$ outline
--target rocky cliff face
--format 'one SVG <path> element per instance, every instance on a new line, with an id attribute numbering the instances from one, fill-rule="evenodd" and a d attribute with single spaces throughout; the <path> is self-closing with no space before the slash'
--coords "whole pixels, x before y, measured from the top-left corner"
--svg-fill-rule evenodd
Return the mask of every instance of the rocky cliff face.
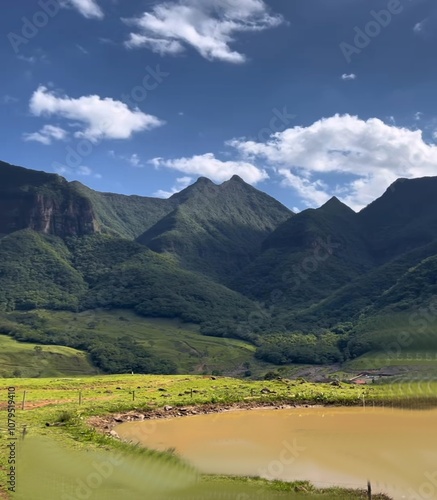
<path id="1" fill-rule="evenodd" d="M 55 235 L 64 238 L 70 236 L 79 236 L 98 232 L 99 228 L 91 202 L 85 197 L 79 194 L 66 180 L 59 176 L 42 173 L 35 173 L 35 179 L 29 179 L 26 171 L 3 163 L 0 170 L 0 236 L 24 229 L 30 229 L 47 234 Z"/>
<path id="2" fill-rule="evenodd" d="M 98 232 L 98 227 L 91 204 L 87 199 L 79 197 L 68 197 L 58 200 L 42 195 L 35 195 L 29 215 L 28 227 L 33 230 L 62 237 L 87 235 Z"/>
<path id="3" fill-rule="evenodd" d="M 6 234 L 23 229 L 30 229 L 47 234 L 55 235 L 63 238 L 70 236 L 92 234 L 99 230 L 90 202 L 85 198 L 70 196 L 53 197 L 48 194 L 32 193 L 0 193 L 0 234 Z"/>

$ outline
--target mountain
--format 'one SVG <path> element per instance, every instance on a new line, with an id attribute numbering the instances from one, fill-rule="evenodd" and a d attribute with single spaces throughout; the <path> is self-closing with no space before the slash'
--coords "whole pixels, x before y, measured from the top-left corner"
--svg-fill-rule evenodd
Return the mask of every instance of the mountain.
<path id="1" fill-rule="evenodd" d="M 0 235 L 8 234 L 21 229 L 32 229 L 39 232 L 65 237 L 65 236 L 91 234 L 99 230 L 94 211 L 90 200 L 78 193 L 71 184 L 59 175 L 33 171 L 0 162 Z"/>
<path id="2" fill-rule="evenodd" d="M 298 214 L 279 225 L 275 231 L 265 239 L 260 255 L 235 278 L 234 285 L 236 289 L 254 299 L 270 302 L 274 296 L 280 297 L 282 304 L 288 308 L 302 308 L 329 296 L 333 291 L 349 283 L 372 267 L 373 263 L 365 238 L 363 237 L 357 214 L 334 197 L 318 209 L 308 209 Z"/>
<path id="3" fill-rule="evenodd" d="M 239 176 L 233 176 L 230 180 L 220 185 L 216 185 L 206 178 L 200 178 L 196 183 L 179 193 L 172 196 L 169 200 L 177 203 L 177 207 L 138 238 L 139 242 L 160 253 L 168 253 L 177 256 L 182 266 L 188 269 L 200 271 L 222 282 L 228 282 L 230 277 L 251 262 L 259 252 L 266 237 L 280 224 L 295 214 L 269 196 L 248 185 Z"/>
<path id="4" fill-rule="evenodd" d="M 86 284 L 80 272 L 73 267 L 69 250 L 61 239 L 28 229 L 14 232 L 4 237 L 0 241 L 0 310 L 27 310 L 42 307 L 52 309 L 78 309 L 80 305 L 80 300 L 86 290 Z"/>
<path id="5" fill-rule="evenodd" d="M 71 182 L 74 189 L 88 200 L 93 208 L 95 219 L 100 232 L 111 235 L 129 239 L 135 239 L 174 209 L 177 204 L 176 200 L 170 200 L 132 195 L 128 196 L 111 193 L 101 193 L 92 190 L 78 182 Z"/>
<path id="6" fill-rule="evenodd" d="M 78 182 L 68 182 L 61 176 L 14 166 L 0 161 L 0 235 L 23 229 L 29 229 L 63 238 L 70 236 L 80 236 L 97 233 L 103 233 L 126 238 L 134 239 L 167 214 L 177 205 L 175 201 L 135 196 L 127 196 L 109 193 L 99 193 L 90 189 Z"/>
<path id="7" fill-rule="evenodd" d="M 398 180 L 378 199 L 357 213 L 334 197 L 321 207 L 295 214 L 271 197 L 247 184 L 236 175 L 219 186 L 204 177 L 167 200 L 96 192 L 78 182 L 68 182 L 59 175 L 30 170 L 0 162 L 0 331 L 29 340 L 46 338 L 43 327 L 37 325 L 38 334 L 11 326 L 20 314 L 39 309 L 76 311 L 111 309 L 130 309 L 142 316 L 154 318 L 171 318 L 198 325 L 204 335 L 240 338 L 253 342 L 260 360 L 276 363 L 336 363 L 396 344 L 401 330 L 409 337 L 408 349 L 437 348 L 437 318 L 434 298 L 437 293 L 437 177 Z M 138 366 L 171 371 L 171 364 L 153 359 L 131 340 L 119 339 L 113 349 L 102 347 L 103 337 L 99 337 L 98 345 L 82 331 L 72 336 L 58 331 L 46 340 L 95 353 L 99 366 L 124 367 L 131 362 Z M 139 360 L 131 360 L 132 351 L 141 353 Z"/>
<path id="8" fill-rule="evenodd" d="M 378 263 L 382 263 L 411 250 L 434 241 L 437 237 L 437 177 L 426 177 L 415 179 L 399 179 L 380 197 L 359 213 L 359 218 L 371 246 L 371 251 Z"/>

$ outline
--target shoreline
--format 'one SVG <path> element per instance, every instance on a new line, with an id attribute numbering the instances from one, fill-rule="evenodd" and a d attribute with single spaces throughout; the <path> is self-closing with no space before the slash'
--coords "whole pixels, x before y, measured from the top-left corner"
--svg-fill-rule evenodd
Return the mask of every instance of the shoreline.
<path id="1" fill-rule="evenodd" d="M 223 403 L 210 403 L 181 406 L 176 406 L 166 405 L 158 408 L 145 410 L 133 410 L 98 416 L 92 416 L 87 418 L 86 423 L 96 430 L 103 433 L 119 439 L 118 435 L 113 429 L 119 425 L 129 422 L 138 422 L 152 420 L 179 418 L 190 416 L 226 413 L 224 412 L 270 409 L 276 410 L 287 409 L 315 408 L 342 407 L 346 405 L 324 404 L 290 404 L 274 402 L 266 402 L 253 401 L 249 402 Z M 355 405 L 347 405 L 351 407 L 359 408 L 361 406 Z"/>

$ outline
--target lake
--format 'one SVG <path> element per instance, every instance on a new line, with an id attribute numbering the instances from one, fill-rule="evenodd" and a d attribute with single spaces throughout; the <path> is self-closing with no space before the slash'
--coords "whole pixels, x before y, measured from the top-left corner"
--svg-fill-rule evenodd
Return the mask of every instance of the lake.
<path id="1" fill-rule="evenodd" d="M 437 410 L 415 411 L 374 408 L 338 408 L 257 409 L 138 422 L 122 423 L 114 429 L 120 437 L 157 450 L 175 449 L 177 453 L 203 472 L 223 474 L 260 476 L 270 479 L 293 480 L 309 480 L 319 487 L 340 486 L 351 488 L 366 488 L 367 478 L 371 480 L 375 492 L 385 492 L 396 499 L 421 500 L 437 499 Z"/>

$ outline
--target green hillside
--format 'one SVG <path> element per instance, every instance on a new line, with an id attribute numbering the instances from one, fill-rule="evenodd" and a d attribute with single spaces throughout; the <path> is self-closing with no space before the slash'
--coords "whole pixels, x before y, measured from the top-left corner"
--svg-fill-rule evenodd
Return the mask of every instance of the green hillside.
<path id="1" fill-rule="evenodd" d="M 74 309 L 79 307 L 80 300 L 86 290 L 86 285 L 80 273 L 72 266 L 70 253 L 62 240 L 58 238 L 41 234 L 28 229 L 15 232 L 0 239 L 0 310 L 29 309 L 41 307 L 46 307 L 56 309 Z"/>
<path id="2" fill-rule="evenodd" d="M 291 211 L 269 196 L 248 185 L 236 175 L 232 179 L 218 186 L 207 179 L 201 177 L 195 184 L 170 198 L 178 202 L 177 208 L 138 238 L 139 242 L 160 253 L 167 252 L 176 256 L 185 268 L 201 272 L 227 284 L 235 272 L 248 264 L 260 250 L 263 240 L 280 224 L 293 215 Z"/>
<path id="3" fill-rule="evenodd" d="M 266 363 L 255 358 L 255 347 L 249 343 L 240 340 L 209 337 L 201 335 L 197 325 L 184 323 L 178 320 L 144 318 L 127 310 L 96 310 L 77 313 L 62 311 L 37 310 L 30 313 L 21 312 L 5 313 L 0 317 L 0 325 L 12 324 L 19 325 L 22 333 L 16 337 L 24 339 L 26 333 L 36 339 L 48 334 L 52 336 L 62 333 L 66 338 L 74 339 L 81 333 L 91 341 L 103 338 L 109 344 L 116 342 L 121 336 L 128 335 L 134 339 L 154 357 L 166 359 L 175 365 L 177 373 L 208 374 L 223 374 L 237 376 L 261 376 L 275 368 L 272 364 Z M 35 354 L 34 348 L 36 344 L 19 342 L 4 335 L 0 335 L 0 347 L 4 348 L 0 363 L 4 360 L 5 372 L 10 375 L 15 370 L 20 370 L 23 376 L 57 376 L 56 370 L 64 366 L 66 375 L 74 375 L 76 359 L 86 360 L 85 354 L 72 348 L 38 344 L 43 346 L 44 358 Z M 93 374 L 97 369 L 91 367 L 89 361 L 84 362 L 89 374 Z M 38 367 L 43 358 L 47 367 Z M 49 357 L 49 353 L 60 354 L 56 357 Z M 59 358 L 68 354 L 72 359 Z M 81 374 L 78 367 L 77 374 Z"/>
<path id="4" fill-rule="evenodd" d="M 234 287 L 251 298 L 271 303 L 277 297 L 279 304 L 275 304 L 288 310 L 305 307 L 330 295 L 335 290 L 345 285 L 369 270 L 373 264 L 364 239 L 360 233 L 356 213 L 334 198 L 318 209 L 308 209 L 282 223 L 264 242 L 261 254 L 239 274 L 234 279 Z"/>
<path id="5" fill-rule="evenodd" d="M 128 196 L 111 193 L 100 193 L 92 190 L 78 182 L 73 182 L 74 189 L 89 200 L 93 208 L 98 227 L 101 232 L 128 239 L 134 239 L 139 236 L 171 211 L 176 204 L 174 200 L 169 200 L 136 196 Z"/>
<path id="6" fill-rule="evenodd" d="M 0 377 L 49 377 L 82 376 L 98 374 L 100 371 L 93 367 L 85 353 L 68 347 L 60 346 L 41 346 L 38 344 L 19 342 L 5 335 L 0 335 Z"/>
<path id="7" fill-rule="evenodd" d="M 49 345 L 61 345 L 87 352 L 95 366 L 107 373 L 143 372 L 172 373 L 183 369 L 192 372 L 219 370 L 220 363 L 229 371 L 234 364 L 241 375 L 243 364 L 314 365 L 350 362 L 358 357 L 383 352 L 397 339 L 401 328 L 407 327 L 412 342 L 401 349 L 406 352 L 434 350 L 436 343 L 434 298 L 437 294 L 437 178 L 404 180 L 357 214 L 334 197 L 318 209 L 308 209 L 296 215 L 278 202 L 235 176 L 218 186 L 204 177 L 167 200 L 96 192 L 77 182 L 69 183 L 62 177 L 0 163 L 0 311 L 13 313 L 0 330 L 18 340 Z M 91 333 L 75 318 L 72 327 L 53 327 L 53 318 L 32 317 L 32 311 L 41 309 L 77 313 L 93 310 L 120 311 L 156 320 L 172 320 L 197 325 L 195 339 L 171 339 L 167 328 L 155 330 L 151 345 L 130 330 L 117 333 L 108 344 L 110 327 Z M 220 355 L 222 342 L 228 343 L 228 357 Z M 14 315 L 22 311 L 29 324 Z"/>

